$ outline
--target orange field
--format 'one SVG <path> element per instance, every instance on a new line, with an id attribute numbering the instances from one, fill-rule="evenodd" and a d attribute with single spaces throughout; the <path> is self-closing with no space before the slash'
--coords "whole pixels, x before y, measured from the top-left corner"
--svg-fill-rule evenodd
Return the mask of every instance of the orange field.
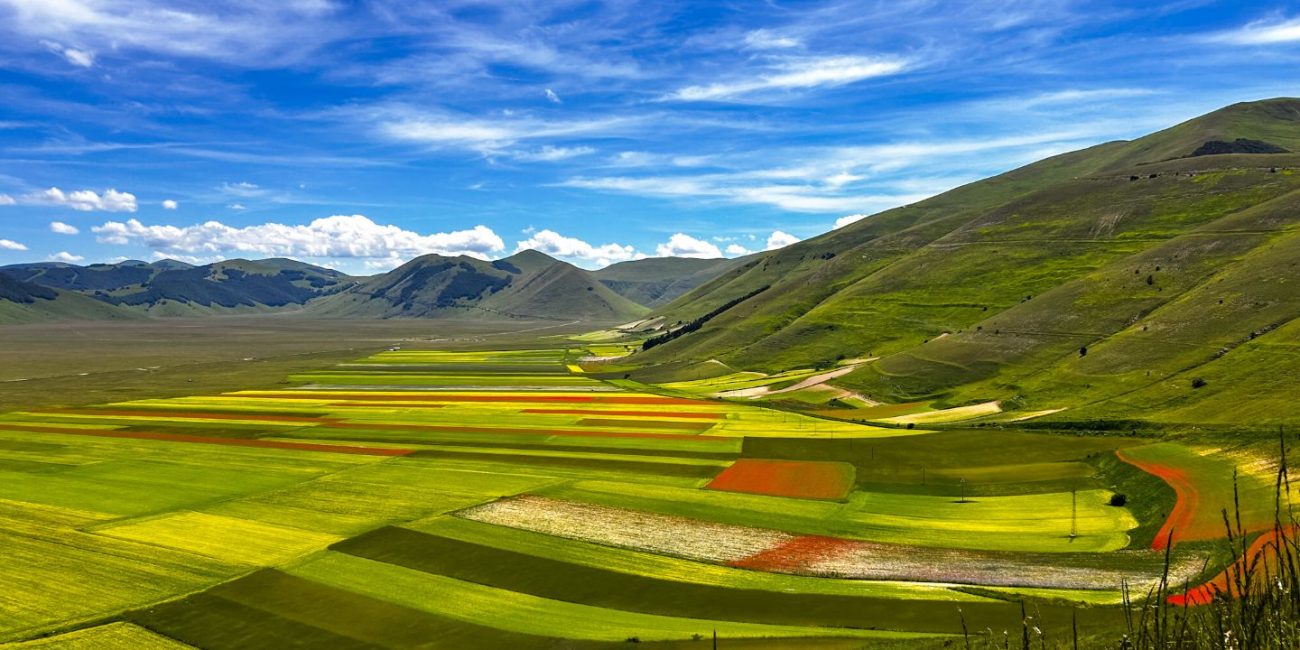
<path id="1" fill-rule="evenodd" d="M 840 499 L 845 497 L 853 487 L 855 476 L 855 469 L 847 463 L 831 462 L 771 460 L 760 459 L 742 459 L 735 462 L 711 481 L 707 487 L 716 490 L 809 499 Z"/>

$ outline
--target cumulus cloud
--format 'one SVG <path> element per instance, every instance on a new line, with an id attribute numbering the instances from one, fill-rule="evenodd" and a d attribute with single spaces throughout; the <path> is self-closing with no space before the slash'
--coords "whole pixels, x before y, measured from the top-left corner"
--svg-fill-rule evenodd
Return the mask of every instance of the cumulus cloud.
<path id="1" fill-rule="evenodd" d="M 7 194 L 0 194 L 0 206 L 9 206 L 14 205 L 18 202 L 13 197 Z"/>
<path id="2" fill-rule="evenodd" d="M 807 89 L 825 86 L 835 87 L 849 84 L 871 78 L 897 74 L 908 68 L 908 62 L 903 59 L 884 57 L 844 56 L 824 56 L 788 59 L 778 64 L 774 69 L 755 77 L 702 85 L 687 86 L 669 95 L 666 99 L 685 101 L 713 101 L 734 99 L 761 91 L 774 90 L 783 91 Z"/>
<path id="3" fill-rule="evenodd" d="M 73 254 L 66 251 L 61 251 L 47 257 L 47 261 L 68 263 L 72 264 L 80 262 L 86 259 L 82 256 Z"/>
<path id="4" fill-rule="evenodd" d="M 0 249 L 16 251 L 25 251 L 29 249 L 22 243 L 7 239 L 0 239 Z"/>
<path id="5" fill-rule="evenodd" d="M 719 258 L 724 256 L 717 246 L 707 241 L 695 238 L 683 233 L 674 233 L 667 242 L 660 244 L 656 247 L 656 256 L 661 257 Z"/>
<path id="6" fill-rule="evenodd" d="M 55 221 L 50 223 L 49 227 L 51 232 L 58 234 L 69 235 L 76 235 L 80 232 L 78 228 L 66 223 L 58 221 Z"/>
<path id="7" fill-rule="evenodd" d="M 837 229 L 856 222 L 869 216 L 868 214 L 857 213 L 859 214 L 852 214 L 837 218 L 834 224 L 834 228 Z"/>
<path id="8" fill-rule="evenodd" d="M 776 230 L 767 238 L 765 250 L 769 251 L 779 249 L 801 241 L 800 239 L 788 233 Z"/>
<path id="9" fill-rule="evenodd" d="M 247 209 L 246 206 L 240 203 L 232 203 L 228 205 L 227 204 L 227 208 L 234 211 L 243 211 Z"/>
<path id="10" fill-rule="evenodd" d="M 733 243 L 728 245 L 725 250 L 725 253 L 729 256 L 742 256 L 750 253 L 751 251 L 743 246 L 742 245 Z"/>
<path id="11" fill-rule="evenodd" d="M 135 219 L 124 222 L 110 221 L 92 228 L 99 242 L 118 245 L 140 244 L 167 255 L 205 255 L 239 253 L 273 256 L 322 258 L 358 258 L 380 260 L 407 258 L 430 253 L 449 255 L 467 255 L 484 259 L 505 248 L 503 240 L 489 228 L 481 225 L 465 230 L 424 235 L 392 225 L 379 224 L 362 215 L 337 215 L 318 219 L 304 225 L 291 225 L 272 223 L 233 227 L 214 220 L 190 226 L 146 225 Z"/>
<path id="12" fill-rule="evenodd" d="M 171 199 L 167 199 L 161 202 L 162 207 L 167 210 L 174 210 L 178 209 L 179 205 L 177 201 Z"/>
<path id="13" fill-rule="evenodd" d="M 138 209 L 136 198 L 132 193 L 118 191 L 111 188 L 106 190 L 101 194 L 91 190 L 77 190 L 66 192 L 57 187 L 52 187 L 46 190 L 29 195 L 27 199 L 34 203 L 68 207 L 79 211 L 134 212 Z"/>
<path id="14" fill-rule="evenodd" d="M 615 262 L 636 259 L 638 255 L 632 246 L 611 243 L 597 246 L 577 238 L 563 236 L 548 229 L 532 233 L 528 239 L 518 242 L 515 252 L 531 249 L 554 256 L 591 262 L 603 267 Z"/>

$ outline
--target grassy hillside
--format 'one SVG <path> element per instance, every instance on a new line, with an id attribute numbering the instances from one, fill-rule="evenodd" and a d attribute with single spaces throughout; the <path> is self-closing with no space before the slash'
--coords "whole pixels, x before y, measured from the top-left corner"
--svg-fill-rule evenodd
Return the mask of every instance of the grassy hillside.
<path id="1" fill-rule="evenodd" d="M 16 280 L 0 272 L 0 325 L 39 322 L 51 320 L 75 319 L 101 320 L 138 318 L 138 316 L 128 311 L 75 293 L 57 290 Z"/>
<path id="2" fill-rule="evenodd" d="M 430 317 L 515 318 L 606 321 L 630 320 L 643 315 L 648 309 L 610 290 L 588 272 L 535 251 L 524 251 L 509 258 L 488 262 L 464 256 L 454 258 L 432 255 L 420 257 L 388 273 L 369 278 L 350 290 L 318 300 L 311 306 L 311 314 L 333 317 Z"/>
<path id="3" fill-rule="evenodd" d="M 591 273 L 604 285 L 636 303 L 651 307 L 664 305 L 693 289 L 719 276 L 744 261 L 728 259 L 652 258 L 618 263 Z"/>
<path id="4" fill-rule="evenodd" d="M 1168 423 L 1231 422 L 1241 410 L 1203 407 L 1211 397 L 1224 403 L 1253 404 L 1273 373 L 1285 373 L 1296 364 L 1292 320 L 1300 316 L 1297 219 L 1300 193 L 1300 153 L 1191 155 L 1199 151 L 1250 149 L 1300 151 L 1300 99 L 1236 105 L 1132 142 L 1115 142 L 1056 157 L 905 207 L 891 210 L 827 234 L 748 261 L 661 309 L 670 320 L 688 321 L 765 284 L 773 288 L 723 313 L 697 331 L 637 356 L 644 363 L 718 358 L 734 367 L 772 372 L 863 357 L 882 358 L 835 382 L 885 402 L 936 401 L 941 407 L 1001 399 L 1006 409 L 1061 410 L 1052 419 L 1150 419 Z M 1275 405 L 1265 409 L 1263 420 L 1298 420 L 1300 413 Z M 1207 385 L 1190 388 L 1200 374 Z"/>

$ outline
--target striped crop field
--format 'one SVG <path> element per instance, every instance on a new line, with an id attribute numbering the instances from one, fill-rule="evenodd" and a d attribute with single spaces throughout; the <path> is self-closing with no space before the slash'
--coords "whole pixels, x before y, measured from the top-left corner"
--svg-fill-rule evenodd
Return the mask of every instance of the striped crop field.
<path id="1" fill-rule="evenodd" d="M 1093 440 L 1030 434 L 935 432 L 827 419 L 708 395 L 751 388 L 780 391 L 819 373 L 743 374 L 654 386 L 611 379 L 581 364 L 609 350 L 593 345 L 499 350 L 393 350 L 291 377 L 281 387 L 72 407 L 51 407 L 0 414 L 0 643 L 19 648 L 519 647 L 625 648 L 629 640 L 687 644 L 712 635 L 753 648 L 852 647 L 879 642 L 902 648 L 933 647 L 960 637 L 963 618 L 982 629 L 1020 629 L 1020 599 L 1032 600 L 1043 625 L 1106 628 L 1121 620 L 1117 591 L 1123 583 L 1143 588 L 1158 577 L 1164 554 L 1131 544 L 1135 512 L 1110 503 L 1113 491 L 1090 462 L 1109 446 Z M 1126 443 L 1129 462 L 1193 462 L 1169 451 Z M 1193 548 L 1175 553 L 1175 577 L 1193 578 L 1205 556 Z M 916 481 L 911 468 L 925 463 L 929 473 Z"/>

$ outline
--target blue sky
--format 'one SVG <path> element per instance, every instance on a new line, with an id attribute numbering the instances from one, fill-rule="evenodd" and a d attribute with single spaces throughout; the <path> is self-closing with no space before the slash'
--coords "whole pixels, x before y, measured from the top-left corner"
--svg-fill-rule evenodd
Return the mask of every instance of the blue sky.
<path id="1" fill-rule="evenodd" d="M 194 262 L 233 257 L 289 256 L 357 273 L 374 273 L 428 252 L 495 258 L 533 247 L 590 268 L 644 255 L 733 256 L 809 238 L 855 218 L 909 202 L 1054 154 L 1113 139 L 1135 137 L 1236 101 L 1300 95 L 1300 8 L 1286 2 L 1077 2 L 993 1 L 765 2 L 425 2 L 67 0 L 0 0 L 0 264 L 57 259 L 82 263 L 170 257 Z"/>

